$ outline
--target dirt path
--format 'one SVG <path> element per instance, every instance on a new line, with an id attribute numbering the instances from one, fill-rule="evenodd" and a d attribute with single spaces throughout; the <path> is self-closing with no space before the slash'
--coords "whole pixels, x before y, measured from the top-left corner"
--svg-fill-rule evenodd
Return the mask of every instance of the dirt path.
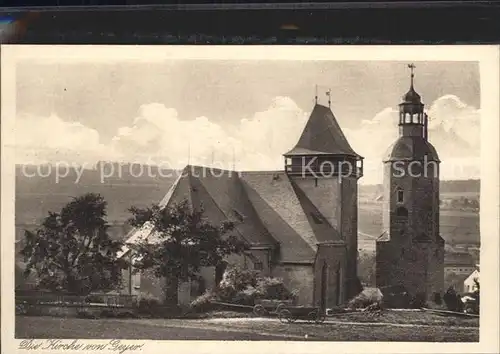
<path id="1" fill-rule="evenodd" d="M 379 326 L 402 327 L 428 328 L 429 327 L 443 327 L 443 324 L 423 324 L 399 323 L 377 322 L 366 322 L 344 321 L 340 321 L 332 319 L 328 319 L 323 323 L 326 324 L 351 325 L 354 326 Z M 213 319 L 206 319 L 200 320 L 200 322 L 215 323 L 224 323 L 228 324 L 233 323 L 262 323 L 269 322 L 280 323 L 279 319 L 273 318 L 215 318 Z M 476 326 L 455 326 L 455 328 L 463 329 L 468 330 L 476 330 L 479 328 Z M 299 324 L 302 323 L 302 324 L 309 323 L 306 321 L 299 320 L 293 323 Z"/>

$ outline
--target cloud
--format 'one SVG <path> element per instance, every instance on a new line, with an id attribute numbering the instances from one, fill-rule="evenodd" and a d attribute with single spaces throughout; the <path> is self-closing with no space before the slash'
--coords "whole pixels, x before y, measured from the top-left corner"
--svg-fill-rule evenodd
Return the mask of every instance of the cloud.
<path id="1" fill-rule="evenodd" d="M 95 130 L 85 126 L 77 122 L 68 122 L 64 121 L 56 115 L 53 114 L 45 117 L 41 116 L 27 115 L 18 116 L 15 122 L 15 137 L 16 145 L 15 149 L 16 157 L 16 163 L 34 164 L 38 163 L 60 161 L 64 160 L 67 163 L 87 163 L 98 160 L 104 156 L 112 159 L 112 155 L 106 147 L 99 142 L 99 133 Z"/>
<path id="2" fill-rule="evenodd" d="M 176 110 L 156 103 L 144 105 L 139 109 L 138 115 L 131 126 L 121 127 L 112 142 L 114 150 L 122 153 L 123 159 L 160 164 L 180 168 L 186 164 L 189 156 L 190 164 L 213 165 L 230 169 L 234 163 L 238 168 L 249 170 L 281 169 L 283 162 L 282 154 L 295 144 L 307 120 L 307 116 L 291 99 L 284 97 L 277 97 L 271 103 L 267 110 L 256 113 L 251 117 L 241 119 L 237 125 L 232 127 L 223 127 L 210 121 L 208 117 L 199 117 L 193 120 L 181 120 Z"/>
<path id="3" fill-rule="evenodd" d="M 295 145 L 307 121 L 309 113 L 303 110 L 289 97 L 276 97 L 267 108 L 248 117 L 237 118 L 234 125 L 221 126 L 204 115 L 192 120 L 186 120 L 179 116 L 177 110 L 158 103 L 152 103 L 141 106 L 130 124 L 120 127 L 109 144 L 100 144 L 98 132 L 79 123 L 66 122 L 54 115 L 47 117 L 18 117 L 16 124 L 16 144 L 19 152 L 17 156 L 19 163 L 66 158 L 92 163 L 98 160 L 151 163 L 173 168 L 182 168 L 188 163 L 200 165 L 232 168 L 233 164 L 239 170 L 283 170 L 283 154 Z M 428 110 L 430 118 L 429 136 L 442 161 L 442 179 L 479 178 L 479 146 L 480 110 L 468 105 L 455 96 L 446 94 L 431 104 Z M 365 173 L 361 183 L 380 183 L 382 179 L 382 160 L 388 148 L 398 137 L 398 111 L 391 106 L 382 110 L 369 120 L 362 121 L 358 127 L 353 129 L 343 129 L 352 147 L 365 158 Z"/>
<path id="4" fill-rule="evenodd" d="M 428 113 L 430 120 L 429 127 L 431 134 L 434 131 L 443 135 L 436 138 L 436 147 L 443 151 L 444 156 L 449 157 L 459 157 L 465 155 L 474 156 L 478 156 L 480 151 L 480 110 L 463 102 L 457 96 L 451 95 L 445 95 L 436 100 L 430 107 Z M 450 143 L 449 139 L 457 138 L 456 144 Z M 466 151 L 460 146 L 466 146 L 469 150 Z M 447 134 L 448 140 L 444 138 Z"/>

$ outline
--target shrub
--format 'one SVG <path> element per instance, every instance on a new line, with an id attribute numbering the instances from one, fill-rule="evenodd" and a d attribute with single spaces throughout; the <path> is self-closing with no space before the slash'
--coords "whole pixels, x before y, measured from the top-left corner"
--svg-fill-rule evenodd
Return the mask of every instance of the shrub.
<path id="1" fill-rule="evenodd" d="M 253 306 L 256 300 L 261 298 L 273 300 L 288 300 L 293 299 L 297 296 L 296 292 L 292 292 L 286 288 L 281 278 L 263 277 L 258 278 L 256 272 L 232 268 L 234 269 L 227 273 L 227 277 L 222 281 L 217 293 L 218 298 L 222 301 L 245 305 Z"/>
<path id="2" fill-rule="evenodd" d="M 96 294 L 90 294 L 85 297 L 85 302 L 88 303 L 97 303 L 102 304 L 100 303 L 105 303 L 105 300 L 103 296 Z"/>
<path id="3" fill-rule="evenodd" d="M 416 295 L 412 297 L 410 304 L 411 307 L 415 309 L 419 309 L 426 306 L 426 298 L 424 293 L 417 293 Z"/>
<path id="4" fill-rule="evenodd" d="M 245 289 L 248 285 L 256 287 L 257 281 L 258 273 L 254 271 L 245 269 L 235 266 L 227 268 L 225 272 L 222 280 L 220 284 L 221 287 L 229 287 L 234 288 L 237 292 Z"/>
<path id="5" fill-rule="evenodd" d="M 16 305 L 16 315 L 21 314 L 19 315 L 32 316 L 41 316 L 42 314 L 42 308 L 39 306 L 31 304 L 22 304 L 20 305 Z"/>
<path id="6" fill-rule="evenodd" d="M 373 304 L 377 304 L 381 306 L 382 304 L 383 296 L 378 288 L 365 288 L 365 289 L 348 302 L 348 307 L 354 309 L 365 308 Z"/>
<path id="7" fill-rule="evenodd" d="M 252 271 L 233 266 L 226 270 L 218 288 L 212 291 L 207 291 L 203 294 L 191 302 L 190 309 L 195 312 L 204 312 L 213 309 L 213 302 L 216 301 L 253 306 L 257 299 L 284 300 L 294 300 L 297 296 L 297 291 L 291 291 L 286 288 L 281 278 L 263 277 L 259 277 L 257 272 Z"/>
<path id="8" fill-rule="evenodd" d="M 223 301 L 232 301 L 233 298 L 237 296 L 238 293 L 244 290 L 249 286 L 252 287 L 256 287 L 258 274 L 257 272 L 245 269 L 236 266 L 232 266 L 227 268 L 219 285 L 217 292 L 218 297 Z"/>
<path id="9" fill-rule="evenodd" d="M 442 301 L 441 294 L 437 292 L 435 294 L 434 292 L 434 297 L 433 299 L 435 304 L 440 305 L 442 304 Z"/>
<path id="10" fill-rule="evenodd" d="M 203 312 L 208 311 L 212 308 L 213 304 L 213 303 L 216 299 L 216 294 L 211 291 L 206 291 L 206 292 L 195 299 L 190 303 L 190 308 L 192 311 L 199 312 Z"/>
<path id="11" fill-rule="evenodd" d="M 280 300 L 288 300 L 293 298 L 297 295 L 292 293 L 292 292 L 286 288 L 281 278 L 276 278 L 267 277 L 258 279 L 257 285 L 256 289 L 258 294 L 267 299 Z"/>
<path id="12" fill-rule="evenodd" d="M 137 298 L 135 304 L 134 304 L 140 314 L 154 314 L 157 309 L 161 306 L 161 301 L 155 296 L 151 294 L 147 293 L 141 293 Z"/>
<path id="13" fill-rule="evenodd" d="M 462 312 L 463 310 L 463 303 L 461 300 L 461 298 L 451 286 L 447 291 L 443 297 L 444 303 L 445 301 L 446 306 L 449 311 Z"/>
<path id="14" fill-rule="evenodd" d="M 236 295 L 232 298 L 232 302 L 238 304 L 252 306 L 255 304 L 255 300 L 262 297 L 264 295 L 256 288 L 251 286 L 247 286 L 247 288 L 236 293 Z"/>
<path id="15" fill-rule="evenodd" d="M 404 287 L 400 285 L 394 286 L 381 287 L 380 290 L 383 295 L 383 306 L 391 308 L 411 308 L 412 299 L 410 295 Z"/>

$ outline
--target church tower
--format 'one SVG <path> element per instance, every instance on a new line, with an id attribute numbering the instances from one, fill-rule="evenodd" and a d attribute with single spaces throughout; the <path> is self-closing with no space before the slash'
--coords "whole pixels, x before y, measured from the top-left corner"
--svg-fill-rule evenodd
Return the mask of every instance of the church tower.
<path id="1" fill-rule="evenodd" d="M 363 158 L 354 151 L 348 142 L 330 108 L 330 98 L 328 107 L 316 103 L 297 145 L 285 155 L 285 170 L 297 195 L 303 195 L 326 220 L 330 227 L 324 230 L 335 230 L 336 235 L 327 238 L 337 238 L 336 242 L 319 243 L 315 266 L 315 275 L 314 296 L 317 306 L 338 306 L 359 293 L 362 289 L 357 277 L 358 192 L 358 181 L 363 173 Z M 313 224 L 318 233 L 323 232 L 321 226 L 322 221 L 316 220 Z M 329 289 L 336 288 L 333 294 Z M 326 93 L 330 97 L 330 90 Z"/>
<path id="2" fill-rule="evenodd" d="M 444 242 L 439 233 L 439 166 L 440 162 L 437 152 L 428 139 L 428 117 L 425 112 L 421 97 L 414 89 L 414 64 L 409 64 L 411 73 L 409 90 L 403 97 L 399 107 L 399 137 L 389 149 L 383 161 L 384 167 L 383 222 L 384 232 L 378 239 L 376 245 L 376 277 L 377 287 L 394 286 L 403 286 L 411 296 L 424 298 L 428 301 L 435 300 L 438 292 L 442 297 L 444 278 Z"/>

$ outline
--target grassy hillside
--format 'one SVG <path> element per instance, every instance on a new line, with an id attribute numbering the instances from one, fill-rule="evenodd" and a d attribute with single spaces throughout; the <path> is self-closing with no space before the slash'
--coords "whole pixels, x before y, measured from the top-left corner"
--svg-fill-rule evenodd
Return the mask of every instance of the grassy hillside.
<path id="1" fill-rule="evenodd" d="M 54 173 L 46 177 L 27 177 L 33 173 L 34 166 L 29 170 L 22 170 L 19 166 L 16 176 L 16 239 L 21 239 L 25 228 L 32 229 L 50 211 L 59 211 L 71 198 L 90 192 L 101 194 L 108 203 L 108 220 L 111 224 L 115 224 L 110 231 L 114 237 L 122 237 L 127 231 L 129 227 L 122 225 L 130 215 L 127 210 L 133 205 L 141 207 L 147 206 L 160 201 L 173 183 L 177 175 L 172 173 L 164 177 L 152 177 L 144 176 L 137 178 L 124 173 L 121 178 L 117 176 L 107 178 L 101 181 L 97 170 L 86 170 L 82 175 L 81 179 L 76 183 L 77 175 L 73 173 L 57 181 Z M 450 209 L 442 210 L 440 218 L 442 235 L 448 243 L 479 243 L 479 213 L 457 209 Z M 376 196 L 380 194 L 381 186 L 360 186 L 359 227 L 361 234 L 360 243 L 367 242 L 379 236 L 382 232 L 382 212 L 381 203 L 375 201 Z M 442 181 L 441 186 L 442 195 L 451 195 L 455 194 L 461 196 L 473 193 L 479 194 L 479 181 Z"/>

